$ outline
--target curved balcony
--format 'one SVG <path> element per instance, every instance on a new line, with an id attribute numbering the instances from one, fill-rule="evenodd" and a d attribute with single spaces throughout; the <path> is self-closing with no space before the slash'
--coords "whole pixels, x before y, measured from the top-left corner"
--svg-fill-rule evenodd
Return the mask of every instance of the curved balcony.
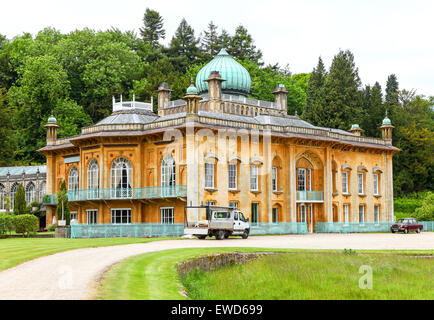
<path id="1" fill-rule="evenodd" d="M 94 189 L 86 189 L 75 191 L 68 191 L 68 202 L 105 200 L 135 200 L 158 199 L 170 198 L 187 197 L 187 186 L 183 185 L 178 186 L 153 187 L 139 188 L 116 188 Z M 43 204 L 48 205 L 56 205 L 57 203 L 56 195 L 48 195 L 44 197 Z"/>
<path id="2" fill-rule="evenodd" d="M 324 202 L 324 192 L 322 191 L 297 191 L 297 199 L 296 197 L 297 202 L 321 203 Z"/>

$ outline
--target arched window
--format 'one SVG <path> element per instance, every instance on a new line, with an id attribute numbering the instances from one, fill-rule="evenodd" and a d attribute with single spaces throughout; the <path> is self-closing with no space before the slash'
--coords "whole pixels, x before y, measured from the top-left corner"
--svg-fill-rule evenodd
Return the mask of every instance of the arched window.
<path id="1" fill-rule="evenodd" d="M 73 192 L 77 192 L 79 188 L 79 177 L 77 168 L 75 166 L 70 169 L 68 177 L 68 191 Z"/>
<path id="2" fill-rule="evenodd" d="M 170 155 L 166 155 L 163 159 L 162 161 L 161 168 L 161 186 L 165 187 L 166 186 L 175 186 L 176 184 L 175 162 L 175 161 Z"/>
<path id="3" fill-rule="evenodd" d="M 45 181 L 40 184 L 39 193 L 39 201 L 42 201 L 42 199 L 46 194 L 46 183 Z"/>
<path id="4" fill-rule="evenodd" d="M 36 189 L 34 184 L 32 183 L 34 182 L 31 182 L 27 185 L 25 193 L 25 197 L 27 204 L 31 204 L 32 202 L 36 200 Z"/>
<path id="5" fill-rule="evenodd" d="M 97 161 L 95 159 L 91 160 L 88 166 L 87 173 L 87 180 L 88 198 L 90 199 L 94 199 L 98 197 L 99 189 L 99 169 Z"/>
<path id="6" fill-rule="evenodd" d="M 14 206 L 14 202 L 16 193 L 19 185 L 18 183 L 14 183 L 11 188 L 11 193 L 10 202 L 11 210 L 13 210 Z"/>
<path id="7" fill-rule="evenodd" d="M 6 195 L 5 192 L 5 188 L 3 184 L 0 184 L 0 210 L 5 210 L 5 199 Z"/>
<path id="8" fill-rule="evenodd" d="M 132 167 L 131 163 L 128 159 L 124 158 L 118 158 L 112 163 L 111 172 L 111 181 L 112 197 L 119 198 L 124 198 L 132 196 Z"/>

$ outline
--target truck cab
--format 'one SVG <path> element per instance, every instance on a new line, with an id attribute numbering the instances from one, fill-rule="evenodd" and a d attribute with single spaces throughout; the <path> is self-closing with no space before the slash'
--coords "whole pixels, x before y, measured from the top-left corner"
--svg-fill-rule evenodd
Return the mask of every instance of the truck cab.
<path id="1" fill-rule="evenodd" d="M 246 219 L 241 211 L 235 208 L 228 207 L 206 206 L 201 206 L 195 207 L 191 206 L 189 207 L 185 207 L 185 227 L 184 234 L 195 236 L 200 239 L 205 239 L 209 236 L 210 237 L 215 236 L 217 240 L 222 240 L 227 238 L 230 236 L 240 236 L 244 239 L 248 238 L 250 231 L 249 218 Z M 187 218 L 189 216 L 186 211 L 195 209 L 197 213 L 197 217 L 196 221 L 189 222 Z M 199 220 L 203 215 L 203 211 L 205 211 L 206 220 Z"/>

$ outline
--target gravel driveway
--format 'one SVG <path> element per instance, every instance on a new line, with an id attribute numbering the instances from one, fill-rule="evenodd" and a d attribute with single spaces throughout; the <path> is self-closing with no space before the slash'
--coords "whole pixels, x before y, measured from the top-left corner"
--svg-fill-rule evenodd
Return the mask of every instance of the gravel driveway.
<path id="1" fill-rule="evenodd" d="M 240 247 L 314 249 L 434 249 L 434 232 L 426 232 L 421 234 L 320 234 L 298 235 L 251 237 L 247 240 L 237 239 L 228 239 L 223 241 L 209 240 L 173 240 L 108 247 L 79 249 L 43 257 L 23 263 L 13 268 L 0 272 L 0 300 L 31 299 L 88 299 L 94 291 L 97 281 L 110 266 L 128 257 L 150 252 L 170 249 L 185 248 L 216 247 Z"/>

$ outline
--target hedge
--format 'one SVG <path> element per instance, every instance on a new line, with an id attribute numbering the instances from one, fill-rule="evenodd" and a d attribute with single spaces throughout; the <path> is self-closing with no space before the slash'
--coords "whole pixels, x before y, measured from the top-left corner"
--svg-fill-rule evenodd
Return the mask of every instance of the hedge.
<path id="1" fill-rule="evenodd" d="M 36 216 L 32 215 L 19 215 L 14 218 L 14 222 L 15 228 L 16 233 L 20 233 L 24 235 L 25 236 L 27 236 L 32 233 L 36 233 L 38 229 L 39 224 L 39 220 Z"/>
<path id="2" fill-rule="evenodd" d="M 0 235 L 2 235 L 8 232 L 9 232 L 13 231 L 14 227 L 14 223 L 15 217 L 13 214 L 1 213 L 0 214 Z"/>

